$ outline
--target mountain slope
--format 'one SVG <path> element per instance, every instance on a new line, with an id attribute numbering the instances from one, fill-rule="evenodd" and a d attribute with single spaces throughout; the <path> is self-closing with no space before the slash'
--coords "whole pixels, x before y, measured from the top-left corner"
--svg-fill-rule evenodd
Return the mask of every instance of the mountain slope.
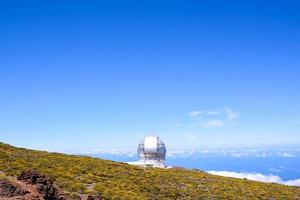
<path id="1" fill-rule="evenodd" d="M 172 199 L 182 199 L 186 200 L 191 199 L 300 199 L 300 188 L 268 183 L 262 183 L 253 181 L 217 176 L 198 171 L 179 169 L 148 169 L 131 166 L 127 164 L 93 158 L 82 156 L 74 156 L 56 153 L 51 153 L 43 151 L 37 151 L 13 147 L 6 144 L 0 143 L 0 171 L 9 176 L 15 176 L 28 169 L 34 169 L 55 179 L 55 184 L 66 193 L 70 194 L 73 200 L 79 198 L 79 194 L 101 193 L 104 199 L 161 199 L 165 200 Z"/>

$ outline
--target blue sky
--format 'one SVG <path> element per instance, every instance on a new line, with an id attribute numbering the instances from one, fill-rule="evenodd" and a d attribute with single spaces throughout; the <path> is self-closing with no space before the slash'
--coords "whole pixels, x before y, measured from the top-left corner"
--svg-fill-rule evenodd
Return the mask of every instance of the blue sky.
<path id="1" fill-rule="evenodd" d="M 193 146 L 200 147 L 282 145 L 300 145 L 300 13 L 300 3 L 295 1 L 109 1 L 4 1 L 0 3 L 0 140 L 18 146 L 43 149 L 110 148 L 133 148 L 144 135 L 159 135 L 169 147 L 187 148 Z"/>

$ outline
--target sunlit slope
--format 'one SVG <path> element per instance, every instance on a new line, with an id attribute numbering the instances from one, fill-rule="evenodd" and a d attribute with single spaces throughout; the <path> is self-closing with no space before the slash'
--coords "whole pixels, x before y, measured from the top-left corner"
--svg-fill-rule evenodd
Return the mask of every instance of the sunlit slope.
<path id="1" fill-rule="evenodd" d="M 56 184 L 66 192 L 72 195 L 74 199 L 81 194 L 94 193 L 100 192 L 105 199 L 160 199 L 164 200 L 173 199 L 182 199 L 186 200 L 191 199 L 300 199 L 300 188 L 252 181 L 211 175 L 204 172 L 200 172 L 191 170 L 175 169 L 145 169 L 122 163 L 88 157 L 76 156 L 17 148 L 6 144 L 0 143 L 0 170 L 8 175 L 16 175 L 25 170 L 30 169 L 34 169 L 46 175 L 56 178 Z"/>

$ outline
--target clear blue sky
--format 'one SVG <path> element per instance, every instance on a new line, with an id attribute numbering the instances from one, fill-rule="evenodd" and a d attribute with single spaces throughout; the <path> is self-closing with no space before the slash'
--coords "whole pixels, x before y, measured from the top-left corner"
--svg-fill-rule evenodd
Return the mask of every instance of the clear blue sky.
<path id="1" fill-rule="evenodd" d="M 300 144 L 300 1 L 127 1 L 73 1 L 1 1 L 0 6 L 0 140 L 18 146 L 45 149 L 57 149 L 134 147 L 144 135 L 158 135 L 167 143 L 168 147 L 286 145 Z"/>

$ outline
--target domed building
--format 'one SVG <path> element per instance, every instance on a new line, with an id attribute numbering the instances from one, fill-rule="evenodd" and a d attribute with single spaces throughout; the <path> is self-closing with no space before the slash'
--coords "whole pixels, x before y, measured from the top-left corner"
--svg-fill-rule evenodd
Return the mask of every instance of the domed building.
<path id="1" fill-rule="evenodd" d="M 129 162 L 129 164 L 138 165 L 138 166 L 153 167 L 166 168 L 165 163 L 166 151 L 166 147 L 164 143 L 159 137 L 149 136 L 148 137 L 144 137 L 142 141 L 139 143 L 137 151 L 139 157 L 139 161 L 135 162 Z"/>

